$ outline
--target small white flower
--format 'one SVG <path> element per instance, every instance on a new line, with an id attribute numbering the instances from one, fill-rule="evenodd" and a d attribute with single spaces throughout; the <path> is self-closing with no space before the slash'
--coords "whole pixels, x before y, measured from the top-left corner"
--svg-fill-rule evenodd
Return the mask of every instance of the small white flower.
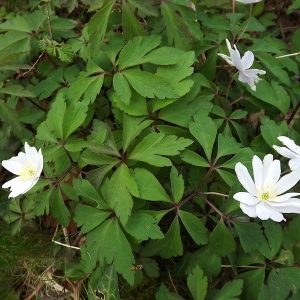
<path id="1" fill-rule="evenodd" d="M 227 45 L 228 51 L 229 49 L 230 56 L 228 56 L 224 54 L 217 54 L 220 56 L 224 59 L 225 59 L 228 64 L 237 68 L 239 72 L 239 76 L 238 77 L 239 81 L 249 84 L 250 88 L 255 91 L 256 89 L 255 83 L 256 83 L 260 80 L 262 80 L 255 74 L 263 74 L 267 73 L 263 70 L 255 69 L 249 69 L 252 65 L 254 61 L 254 56 L 252 52 L 251 51 L 247 51 L 241 59 L 241 56 L 235 44 L 233 50 L 230 43 L 227 38 L 226 40 Z"/>
<path id="2" fill-rule="evenodd" d="M 251 177 L 247 169 L 243 164 L 239 163 L 235 166 L 235 169 L 238 179 L 247 192 L 242 192 L 236 193 L 233 197 L 235 200 L 240 201 L 240 209 L 246 214 L 251 217 L 257 217 L 263 220 L 271 219 L 277 222 L 280 222 L 285 219 L 281 213 L 300 213 L 300 199 L 294 198 L 293 197 L 300 195 L 300 193 L 290 193 L 282 194 L 294 186 L 300 179 L 300 169 L 291 172 L 280 179 L 281 169 L 279 160 L 273 160 L 273 155 L 269 154 L 265 156 L 263 161 L 255 155 L 252 161 L 254 180 Z"/>
<path id="3" fill-rule="evenodd" d="M 284 147 L 281 147 L 274 145 L 273 146 L 274 149 L 280 154 L 285 157 L 290 159 L 289 164 L 291 170 L 295 170 L 299 168 L 300 166 L 300 147 L 295 144 L 295 142 L 287 137 L 283 136 L 279 136 L 278 139 L 288 148 Z"/>
<path id="4" fill-rule="evenodd" d="M 19 196 L 20 194 L 24 194 L 32 188 L 37 182 L 39 178 L 43 168 L 43 158 L 41 150 L 37 151 L 36 147 L 30 147 L 25 141 L 25 153 L 21 152 L 15 157 L 2 161 L 2 166 L 9 171 L 14 174 L 19 176 L 2 185 L 3 188 L 10 188 L 11 193 L 9 194 L 9 198 Z"/>
<path id="5" fill-rule="evenodd" d="M 263 0 L 235 0 L 244 4 L 249 4 L 256 3 L 261 1 Z"/>

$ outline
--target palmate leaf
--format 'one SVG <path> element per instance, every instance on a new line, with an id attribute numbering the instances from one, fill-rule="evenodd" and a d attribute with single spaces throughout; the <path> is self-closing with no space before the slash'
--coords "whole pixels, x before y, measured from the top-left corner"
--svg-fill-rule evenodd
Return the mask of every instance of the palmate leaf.
<path id="1" fill-rule="evenodd" d="M 123 32 L 126 39 L 128 40 L 138 36 L 143 36 L 147 35 L 147 33 L 143 27 L 134 15 L 133 13 L 125 2 L 123 2 L 122 5 L 122 22 Z"/>
<path id="2" fill-rule="evenodd" d="M 130 3 L 136 7 L 145 14 L 148 15 L 154 16 L 158 16 L 158 11 L 153 7 L 151 2 L 148 0 L 129 0 L 129 4 Z"/>
<path id="3" fill-rule="evenodd" d="M 125 153 L 127 149 L 130 144 L 133 140 L 135 138 L 146 128 L 151 124 L 153 123 L 153 120 L 145 120 L 144 122 L 145 117 L 133 117 L 129 115 L 125 114 L 123 114 L 123 136 L 122 138 L 123 150 Z"/>
<path id="4" fill-rule="evenodd" d="M 101 210 L 88 206 L 80 204 L 76 206 L 76 208 L 74 216 L 74 221 L 78 223 L 77 224 L 78 226 L 82 226 L 80 231 L 84 234 L 90 231 L 101 224 L 110 214 L 110 212 L 101 211 Z"/>
<path id="5" fill-rule="evenodd" d="M 89 22 L 88 25 L 88 31 L 90 35 L 91 51 L 91 53 L 92 57 L 96 56 L 100 50 L 101 45 L 103 39 L 106 32 L 108 21 L 113 7 L 115 3 L 115 0 L 106 0 L 102 7 L 92 18 Z"/>
<path id="6" fill-rule="evenodd" d="M 160 99 L 171 98 L 177 98 L 180 96 L 175 92 L 174 88 L 161 77 L 151 73 L 145 71 L 130 69 L 122 72 L 130 84 L 133 88 L 135 90 L 141 95 L 145 97 L 152 98 L 156 97 Z"/>
<path id="7" fill-rule="evenodd" d="M 204 300 L 206 295 L 207 291 L 208 284 L 206 275 L 205 277 L 203 273 L 203 272 L 199 266 L 196 266 L 193 270 L 191 274 L 190 273 L 187 279 L 187 283 L 194 300 Z"/>
<path id="8" fill-rule="evenodd" d="M 70 135 L 72 133 L 85 121 L 86 113 L 88 108 L 86 103 L 80 102 L 76 102 L 67 107 L 64 99 L 63 98 L 62 94 L 60 94 L 53 103 L 51 108 L 48 114 L 47 120 L 46 120 L 48 128 L 55 133 L 55 137 L 63 139 L 67 139 Z"/>
<path id="9" fill-rule="evenodd" d="M 137 65 L 143 63 L 143 57 L 149 52 L 154 49 L 159 45 L 161 41 L 161 37 L 158 35 L 152 35 L 148 37 L 137 37 L 127 43 L 124 47 L 120 53 L 119 58 L 117 63 L 120 70 L 121 69 L 122 69 Z"/>
<path id="10" fill-rule="evenodd" d="M 190 50 L 193 42 L 193 38 L 191 33 L 188 27 L 185 23 L 182 18 L 171 9 L 168 4 L 163 2 L 161 5 L 161 11 L 166 25 L 168 40 L 169 45 L 170 45 L 174 42 L 176 48 L 187 50 Z"/>
<path id="11" fill-rule="evenodd" d="M 190 213 L 186 212 L 182 210 L 179 210 L 179 216 L 183 224 L 190 235 L 197 244 L 207 244 L 208 238 L 208 231 L 205 227 L 203 223 L 194 215 Z"/>
<path id="12" fill-rule="evenodd" d="M 182 80 L 189 76 L 193 73 L 194 68 L 190 66 L 194 63 L 195 56 L 195 52 L 188 52 L 181 55 L 181 59 L 178 63 L 171 66 L 161 66 L 157 71 L 157 75 L 161 76 L 164 80 L 174 87 L 175 92 L 180 96 L 187 94 L 193 85 L 195 83 L 191 80 Z"/>
<path id="13" fill-rule="evenodd" d="M 159 289 L 157 293 L 156 294 L 156 300 L 185 300 L 180 295 L 170 292 L 167 287 L 163 284 L 162 284 Z"/>
<path id="14" fill-rule="evenodd" d="M 108 198 L 109 204 L 119 218 L 123 226 L 125 226 L 131 213 L 133 205 L 133 200 L 131 195 L 136 196 L 134 197 L 139 197 L 139 193 L 138 186 L 134 178 L 130 175 L 128 167 L 123 163 L 113 174 L 110 179 L 108 191 Z"/>
<path id="15" fill-rule="evenodd" d="M 233 281 L 226 283 L 222 288 L 216 295 L 213 299 L 214 300 L 238 300 L 241 298 L 236 296 L 240 296 L 241 292 L 242 292 L 243 282 L 242 280 L 233 280 Z"/>
<path id="16" fill-rule="evenodd" d="M 134 273 L 130 269 L 134 262 L 134 257 L 129 243 L 119 224 L 118 219 L 115 218 L 105 221 L 98 226 L 87 234 L 87 243 L 88 251 L 92 250 L 93 254 L 96 248 L 98 252 L 98 260 L 102 263 L 106 261 L 108 264 L 112 264 L 117 272 L 121 274 L 127 282 L 132 286 L 134 282 Z"/>
<path id="17" fill-rule="evenodd" d="M 214 253 L 222 257 L 227 255 L 234 251 L 236 249 L 236 245 L 235 241 L 233 237 L 230 233 L 225 225 L 223 220 L 220 220 L 219 222 L 212 232 L 209 238 L 209 246 Z"/>
<path id="18" fill-rule="evenodd" d="M 170 202 L 172 201 L 164 189 L 154 175 L 149 171 L 145 169 L 137 168 L 132 172 L 132 175 L 135 179 L 136 183 L 137 183 L 140 194 L 140 198 L 143 199 L 153 201 L 163 201 Z"/>
<path id="19" fill-rule="evenodd" d="M 207 116 L 207 112 L 203 111 L 198 111 L 196 115 L 194 117 L 194 121 L 190 123 L 189 127 L 190 131 L 200 144 L 202 146 L 207 157 L 209 160 L 211 157 L 212 149 L 214 144 L 217 132 L 217 127 L 215 123 L 211 118 Z"/>
<path id="20" fill-rule="evenodd" d="M 113 86 L 118 96 L 121 101 L 128 105 L 130 104 L 131 96 L 131 89 L 127 80 L 125 76 L 121 73 L 116 73 L 113 77 Z"/>
<path id="21" fill-rule="evenodd" d="M 33 93 L 27 90 L 23 87 L 19 85 L 12 85 L 4 88 L 0 88 L 0 94 L 2 93 L 11 95 L 19 97 L 25 97 L 32 98 L 37 97 Z"/>
<path id="22" fill-rule="evenodd" d="M 151 133 L 144 138 L 133 150 L 129 155 L 127 159 L 142 161 L 158 167 L 167 166 L 172 166 L 171 160 L 161 155 L 168 156 L 172 156 L 177 155 L 180 153 L 179 151 L 183 150 L 187 147 L 193 143 L 193 141 L 188 139 L 183 138 L 179 138 L 171 135 L 167 136 L 161 133 Z"/>
<path id="23" fill-rule="evenodd" d="M 71 215 L 70 212 L 66 206 L 63 199 L 62 194 L 60 189 L 56 189 L 51 196 L 52 196 L 50 200 L 51 202 L 51 209 L 53 217 L 56 218 L 59 223 L 64 227 L 68 227 Z"/>
<path id="24" fill-rule="evenodd" d="M 97 286 L 101 292 L 101 293 L 105 295 L 105 300 L 119 300 L 121 299 L 119 294 L 118 283 L 118 277 L 114 267 L 113 264 L 110 264 L 106 266 L 98 283 Z"/>
<path id="25" fill-rule="evenodd" d="M 179 203 L 183 195 L 184 191 L 184 182 L 183 177 L 180 173 L 178 176 L 178 172 L 176 168 L 172 166 L 170 175 L 171 183 L 171 189 L 174 201 L 176 202 L 174 203 Z"/>
<path id="26" fill-rule="evenodd" d="M 226 155 L 235 154 L 239 151 L 242 145 L 236 141 L 234 137 L 226 136 L 219 134 L 218 137 L 218 149 L 217 158 L 219 158 Z"/>
<path id="27" fill-rule="evenodd" d="M 160 230 L 158 225 L 156 225 L 156 221 L 155 218 L 150 215 L 145 213 L 135 212 L 136 213 L 132 213 L 129 219 L 124 228 L 126 232 L 127 232 L 134 237 L 140 240 L 156 239 L 160 239 L 165 238 L 163 234 Z"/>

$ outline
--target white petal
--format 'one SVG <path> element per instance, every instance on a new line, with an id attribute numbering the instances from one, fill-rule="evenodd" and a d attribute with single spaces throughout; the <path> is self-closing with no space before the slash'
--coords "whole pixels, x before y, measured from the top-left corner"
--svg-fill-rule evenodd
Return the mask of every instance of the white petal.
<path id="1" fill-rule="evenodd" d="M 248 205 L 256 205 L 259 201 L 258 199 L 249 193 L 244 192 L 240 192 L 235 194 L 234 193 L 233 198 L 238 201 L 239 201 Z"/>
<path id="2" fill-rule="evenodd" d="M 35 147 L 30 147 L 27 143 L 26 141 L 25 143 L 25 152 L 27 156 L 27 159 L 31 162 L 32 166 L 34 166 L 37 170 L 38 162 L 38 156 L 39 158 L 37 150 Z"/>
<path id="3" fill-rule="evenodd" d="M 27 192 L 28 190 L 32 188 L 32 186 L 38 181 L 33 182 L 33 180 L 28 180 L 26 181 L 20 180 L 20 177 L 17 177 L 5 183 L 2 187 L 5 188 L 10 188 L 11 193 L 10 193 L 8 197 L 10 198 L 12 197 L 16 197 Z"/>
<path id="4" fill-rule="evenodd" d="M 298 157 L 299 159 L 300 157 L 298 154 L 296 154 L 287 148 L 285 147 L 281 147 L 274 145 L 273 144 L 273 148 L 281 155 L 287 158 L 291 158 L 290 159 Z"/>
<path id="5" fill-rule="evenodd" d="M 248 69 L 243 71 L 245 74 L 254 78 L 258 78 L 254 80 L 256 80 L 256 83 L 259 79 L 260 80 L 257 76 L 256 74 L 266 74 L 266 71 L 258 69 Z"/>
<path id="6" fill-rule="evenodd" d="M 252 90 L 256 91 L 256 88 L 254 80 L 252 77 L 248 76 L 242 72 L 239 72 L 238 80 L 240 81 L 248 84 Z"/>
<path id="7" fill-rule="evenodd" d="M 254 183 L 246 167 L 240 163 L 237 163 L 235 167 L 235 171 L 237 175 L 238 179 L 242 185 L 247 191 L 248 192 L 254 196 L 258 197 L 257 196 L 257 191 L 255 187 Z"/>
<path id="8" fill-rule="evenodd" d="M 235 66 L 232 61 L 230 57 L 224 54 L 218 53 L 220 54 L 216 54 L 226 60 L 227 63 L 232 66 Z"/>
<path id="9" fill-rule="evenodd" d="M 256 207 L 254 206 L 250 206 L 246 204 L 242 203 L 240 203 L 240 207 L 243 212 L 250 217 L 254 218 L 257 217 L 256 211 Z"/>
<path id="10" fill-rule="evenodd" d="M 272 186 L 277 183 L 280 177 L 281 171 L 280 161 L 278 160 L 274 160 L 270 165 L 266 175 L 264 179 L 263 185 L 265 186 L 270 185 L 268 186 Z"/>
<path id="11" fill-rule="evenodd" d="M 272 219 L 273 221 L 280 222 L 285 219 L 281 213 L 274 209 L 268 206 L 268 205 L 266 202 L 262 201 L 256 207 L 256 211 L 258 218 L 260 218 L 262 220 Z"/>
<path id="12" fill-rule="evenodd" d="M 277 182 L 275 187 L 277 194 L 278 195 L 279 195 L 283 193 L 293 187 L 300 179 L 300 169 L 297 169 L 288 174 L 284 176 Z"/>
<path id="13" fill-rule="evenodd" d="M 298 158 L 294 158 L 290 160 L 288 164 L 289 164 L 290 169 L 293 171 L 299 168 L 300 168 L 300 157 L 296 157 Z"/>
<path id="14" fill-rule="evenodd" d="M 19 173 L 23 166 L 24 165 L 19 162 L 12 159 L 16 157 L 11 158 L 11 159 L 2 161 L 2 166 L 10 172 L 16 175 L 19 175 Z"/>
<path id="15" fill-rule="evenodd" d="M 254 155 L 253 159 L 252 160 L 252 165 L 254 178 L 254 182 L 257 190 L 259 190 L 263 185 L 263 164 L 261 160 L 258 156 Z"/>
<path id="16" fill-rule="evenodd" d="M 300 200 L 296 198 L 292 198 L 282 203 L 271 202 L 267 203 L 276 210 L 282 213 L 300 213 Z"/>
<path id="17" fill-rule="evenodd" d="M 287 193 L 276 197 L 273 201 L 271 201 L 269 202 L 279 203 L 288 201 L 290 198 L 295 197 L 300 195 L 300 193 Z"/>
<path id="18" fill-rule="evenodd" d="M 236 45 L 234 45 L 235 50 L 231 49 L 230 52 L 230 56 L 231 58 L 233 63 L 240 72 L 241 70 L 242 72 L 243 68 L 241 60 L 240 54 L 237 48 L 236 49 Z"/>
<path id="19" fill-rule="evenodd" d="M 300 147 L 296 145 L 294 141 L 291 139 L 287 137 L 283 136 L 279 136 L 278 139 L 279 140 L 286 146 L 291 150 L 296 153 L 299 154 L 300 154 Z"/>
<path id="20" fill-rule="evenodd" d="M 39 149 L 38 154 L 38 160 L 36 172 L 36 176 L 39 177 L 42 171 L 43 167 L 43 157 L 41 149 Z"/>
<path id="21" fill-rule="evenodd" d="M 241 60 L 242 66 L 244 70 L 247 69 L 249 69 L 252 65 L 254 61 L 254 56 L 252 52 L 251 51 L 247 51 L 244 55 Z"/>
<path id="22" fill-rule="evenodd" d="M 265 156 L 263 160 L 263 181 L 264 181 L 267 175 L 269 169 L 273 161 L 273 155 L 271 154 L 269 154 Z"/>

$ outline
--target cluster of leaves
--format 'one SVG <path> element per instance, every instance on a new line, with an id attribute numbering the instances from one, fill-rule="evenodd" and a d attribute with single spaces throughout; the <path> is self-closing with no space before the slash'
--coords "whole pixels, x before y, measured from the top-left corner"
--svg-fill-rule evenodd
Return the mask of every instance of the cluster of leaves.
<path id="1" fill-rule="evenodd" d="M 158 278 L 160 285 L 150 299 L 239 299 L 299 299 L 300 292 L 299 255 L 299 217 L 288 216 L 289 221 L 281 226 L 271 221 L 251 220 L 243 215 L 232 195 L 241 190 L 234 171 L 237 161 L 249 166 L 254 153 L 260 156 L 271 153 L 279 135 L 291 136 L 300 145 L 299 123 L 294 112 L 300 93 L 298 78 L 300 58 L 296 56 L 276 58 L 300 50 L 300 29 L 289 33 L 289 49 L 276 23 L 280 15 L 266 11 L 277 1 L 260 2 L 253 7 L 229 1 L 200 1 L 172 0 L 168 1 L 130 0 L 74 1 L 30 1 L 22 4 L 25 10 L 2 11 L 0 55 L 0 120 L 0 160 L 11 158 L 25 141 L 42 149 L 45 163 L 44 176 L 30 192 L 11 201 L 3 216 L 15 233 L 21 230 L 24 222 L 46 214 L 52 216 L 65 228 L 73 220 L 87 241 L 80 248 L 80 258 L 67 263 L 65 274 L 71 281 L 88 277 L 89 299 L 96 299 L 95 291 L 100 290 L 107 299 L 120 299 L 118 288 L 118 273 L 130 285 L 136 287 L 149 278 Z M 236 80 L 233 69 L 225 66 L 217 53 L 226 53 L 225 38 L 237 42 L 241 51 L 251 50 L 267 73 L 254 90 Z M 174 290 L 168 279 L 163 277 L 165 264 L 174 280 L 186 281 L 185 287 Z M 295 23 L 294 9 L 300 6 L 298 0 L 291 2 L 288 14 Z M 1 200 L 7 204 L 7 192 L 1 191 Z"/>

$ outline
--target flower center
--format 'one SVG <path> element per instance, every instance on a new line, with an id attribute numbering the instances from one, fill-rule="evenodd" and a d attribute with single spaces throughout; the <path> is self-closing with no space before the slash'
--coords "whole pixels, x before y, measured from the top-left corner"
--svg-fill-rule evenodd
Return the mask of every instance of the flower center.
<path id="1" fill-rule="evenodd" d="M 277 194 L 275 190 L 274 189 L 273 185 L 267 185 L 258 190 L 258 198 L 263 201 L 272 201 L 276 198 Z"/>
<path id="2" fill-rule="evenodd" d="M 269 200 L 270 195 L 269 192 L 264 192 L 263 194 L 262 192 L 261 199 L 264 200 Z"/>
<path id="3" fill-rule="evenodd" d="M 19 176 L 22 178 L 19 178 L 23 181 L 31 180 L 34 179 L 36 172 L 35 168 L 29 163 L 28 165 L 22 167 L 20 171 L 19 172 Z"/>

